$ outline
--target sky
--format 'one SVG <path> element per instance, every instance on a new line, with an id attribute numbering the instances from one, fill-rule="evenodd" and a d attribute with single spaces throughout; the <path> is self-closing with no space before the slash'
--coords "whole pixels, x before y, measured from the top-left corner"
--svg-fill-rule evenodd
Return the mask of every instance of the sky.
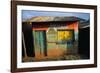
<path id="1" fill-rule="evenodd" d="M 88 13 L 83 13 L 69 12 L 62 12 L 48 11 L 41 11 L 27 10 L 22 10 L 22 20 L 25 21 L 23 20 L 29 19 L 36 16 L 73 16 L 77 17 L 87 20 L 91 19 L 90 18 L 90 14 Z"/>

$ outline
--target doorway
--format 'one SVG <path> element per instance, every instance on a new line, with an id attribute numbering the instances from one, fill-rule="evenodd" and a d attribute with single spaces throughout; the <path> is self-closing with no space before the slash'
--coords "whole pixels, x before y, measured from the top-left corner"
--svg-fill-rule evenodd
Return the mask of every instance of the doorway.
<path id="1" fill-rule="evenodd" d="M 34 41 L 35 51 L 35 57 L 47 56 L 47 52 L 46 41 L 46 31 L 44 30 L 34 30 L 33 33 L 34 37 Z"/>

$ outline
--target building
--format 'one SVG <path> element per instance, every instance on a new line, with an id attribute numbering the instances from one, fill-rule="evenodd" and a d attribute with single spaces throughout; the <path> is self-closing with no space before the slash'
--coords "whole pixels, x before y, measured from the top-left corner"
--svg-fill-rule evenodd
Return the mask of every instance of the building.
<path id="1" fill-rule="evenodd" d="M 36 60 L 47 59 L 53 59 L 63 57 L 69 55 L 79 54 L 78 53 L 78 43 L 79 27 L 81 27 L 80 24 L 86 20 L 75 17 L 56 17 L 44 16 L 40 16 L 38 17 L 34 17 L 22 23 L 25 24 L 23 25 L 27 24 L 32 27 L 30 28 L 31 30 L 32 36 L 31 34 L 32 40 L 31 38 L 32 42 L 33 47 L 32 45 L 33 50 L 32 50 L 34 53 L 34 57 Z"/>

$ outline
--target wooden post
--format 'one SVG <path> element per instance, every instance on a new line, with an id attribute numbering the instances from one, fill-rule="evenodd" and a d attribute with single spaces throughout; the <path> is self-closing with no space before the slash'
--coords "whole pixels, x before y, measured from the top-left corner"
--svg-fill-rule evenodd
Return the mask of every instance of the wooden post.
<path id="1" fill-rule="evenodd" d="M 23 31 L 22 33 L 22 37 L 24 50 L 25 58 L 29 57 L 27 55 L 27 53 L 25 43 L 25 41 Z"/>

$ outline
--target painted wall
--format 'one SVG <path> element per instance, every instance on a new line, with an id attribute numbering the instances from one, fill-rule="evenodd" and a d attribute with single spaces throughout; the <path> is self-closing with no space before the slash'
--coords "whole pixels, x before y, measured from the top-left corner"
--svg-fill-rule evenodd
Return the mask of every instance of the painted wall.
<path id="1" fill-rule="evenodd" d="M 39 23 L 36 24 L 32 23 L 33 28 L 32 26 L 33 37 L 34 41 L 33 39 L 34 44 L 33 47 L 34 45 L 35 55 L 35 59 L 37 60 L 45 58 L 51 58 L 51 59 L 56 57 L 60 58 L 58 57 L 62 57 L 68 54 L 77 54 L 78 52 L 77 53 L 78 49 L 77 50 L 78 46 L 78 23 L 77 21 L 73 22 L 69 22 L 71 21 L 64 23 L 64 26 L 56 27 L 58 24 L 58 23 L 51 26 L 53 27 L 49 27 L 50 24 L 48 23 L 40 24 L 39 26 Z M 46 50 L 47 55 L 45 55 L 44 51 Z M 45 27 L 41 27 L 40 25 L 44 26 Z M 76 47 L 73 45 L 77 45 Z M 67 43 L 69 42 L 70 44 Z"/>

